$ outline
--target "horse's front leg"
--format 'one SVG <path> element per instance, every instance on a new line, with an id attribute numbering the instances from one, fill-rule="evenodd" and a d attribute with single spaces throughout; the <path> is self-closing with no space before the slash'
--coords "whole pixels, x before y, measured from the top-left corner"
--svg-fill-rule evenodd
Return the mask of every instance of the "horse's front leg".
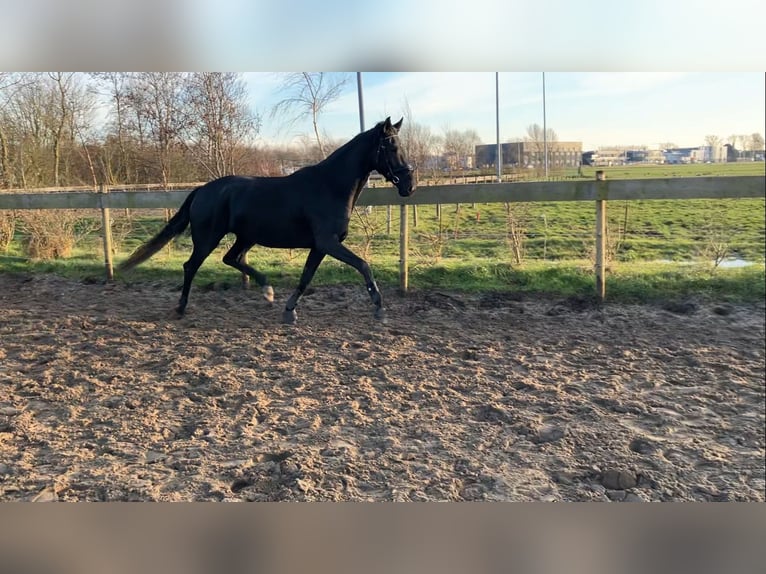
<path id="1" fill-rule="evenodd" d="M 334 258 L 355 268 L 364 278 L 367 290 L 372 302 L 375 307 L 375 317 L 381 320 L 385 320 L 385 311 L 383 307 L 381 294 L 375 281 L 374 280 L 370 266 L 365 260 L 355 254 L 338 240 L 337 235 L 331 238 L 317 239 L 317 248 L 326 254 Z"/>

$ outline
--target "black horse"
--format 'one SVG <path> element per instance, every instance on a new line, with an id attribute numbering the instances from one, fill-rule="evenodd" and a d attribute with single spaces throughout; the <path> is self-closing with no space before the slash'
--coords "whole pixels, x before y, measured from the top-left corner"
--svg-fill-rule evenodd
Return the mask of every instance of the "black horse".
<path id="1" fill-rule="evenodd" d="M 184 284 L 176 311 L 181 316 L 185 311 L 192 281 L 199 267 L 227 233 L 233 233 L 237 240 L 223 257 L 223 262 L 255 280 L 262 287 L 264 297 L 271 303 L 275 295 L 265 276 L 246 263 L 246 254 L 255 244 L 276 248 L 306 248 L 310 250 L 297 288 L 287 301 L 282 322 L 295 323 L 297 316 L 295 307 L 324 257 L 328 255 L 353 267 L 363 276 L 378 318 L 384 318 L 381 296 L 368 263 L 341 244 L 347 236 L 352 210 L 371 172 L 376 170 L 397 187 L 400 196 L 410 196 L 414 190 L 412 172 L 400 147 L 398 135 L 402 120 L 395 124 L 388 119 L 359 134 L 316 165 L 305 167 L 285 177 L 258 177 L 226 176 L 212 181 L 192 191 L 177 212 L 157 235 L 136 250 L 117 270 L 129 270 L 146 260 L 191 225 L 193 252 L 184 266 Z"/>

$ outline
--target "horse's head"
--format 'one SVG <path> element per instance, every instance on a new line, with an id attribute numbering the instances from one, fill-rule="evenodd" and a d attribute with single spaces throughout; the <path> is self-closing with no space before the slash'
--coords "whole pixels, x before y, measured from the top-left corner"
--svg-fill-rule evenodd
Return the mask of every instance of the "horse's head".
<path id="1" fill-rule="evenodd" d="M 379 139 L 375 157 L 374 168 L 390 182 L 395 185 L 400 196 L 405 197 L 410 196 L 414 191 L 413 170 L 405 158 L 398 134 L 404 118 L 392 125 L 390 117 L 378 125 Z"/>

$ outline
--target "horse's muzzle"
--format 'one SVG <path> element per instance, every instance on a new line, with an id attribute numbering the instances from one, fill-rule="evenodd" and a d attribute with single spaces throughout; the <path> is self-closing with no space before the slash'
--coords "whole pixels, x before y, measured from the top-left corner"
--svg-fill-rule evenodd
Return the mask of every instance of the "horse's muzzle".
<path id="1" fill-rule="evenodd" d="M 401 197 L 407 197 L 413 194 L 415 190 L 415 184 L 412 171 L 410 170 L 397 177 L 394 183 Z"/>

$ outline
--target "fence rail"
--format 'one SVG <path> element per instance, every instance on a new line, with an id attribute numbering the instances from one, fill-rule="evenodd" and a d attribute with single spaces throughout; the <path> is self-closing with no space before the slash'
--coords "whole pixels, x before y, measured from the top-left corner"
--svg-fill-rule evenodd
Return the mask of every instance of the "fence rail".
<path id="1" fill-rule="evenodd" d="M 758 176 L 723 176 L 719 177 L 703 177 L 619 180 L 459 184 L 422 187 L 408 198 L 400 198 L 391 187 L 366 189 L 359 198 L 358 206 L 413 205 L 437 204 L 572 201 L 686 199 L 759 198 L 766 195 L 766 178 Z M 122 190 L 114 188 L 107 192 L 62 192 L 0 193 L 0 209 L 100 209 L 106 207 L 117 209 L 127 208 L 136 209 L 178 208 L 191 190 L 157 191 Z"/>
<path id="2" fill-rule="evenodd" d="M 766 176 L 732 176 L 618 180 L 600 180 L 597 172 L 597 180 L 577 180 L 546 182 L 487 183 L 427 186 L 422 188 L 408 198 L 400 198 L 392 188 L 367 188 L 360 197 L 358 206 L 400 206 L 400 289 L 406 292 L 408 285 L 408 206 L 434 204 L 588 201 L 595 202 L 596 283 L 597 295 L 602 299 L 605 295 L 605 240 L 606 209 L 608 200 L 662 200 L 752 198 L 766 198 Z M 0 210 L 43 209 L 99 209 L 108 223 L 108 209 L 150 209 L 179 207 L 191 190 L 157 191 L 142 191 L 119 189 L 107 190 L 103 188 L 98 192 L 0 193 Z M 110 227 L 105 225 L 103 233 L 106 273 L 109 280 L 112 276 Z"/>

